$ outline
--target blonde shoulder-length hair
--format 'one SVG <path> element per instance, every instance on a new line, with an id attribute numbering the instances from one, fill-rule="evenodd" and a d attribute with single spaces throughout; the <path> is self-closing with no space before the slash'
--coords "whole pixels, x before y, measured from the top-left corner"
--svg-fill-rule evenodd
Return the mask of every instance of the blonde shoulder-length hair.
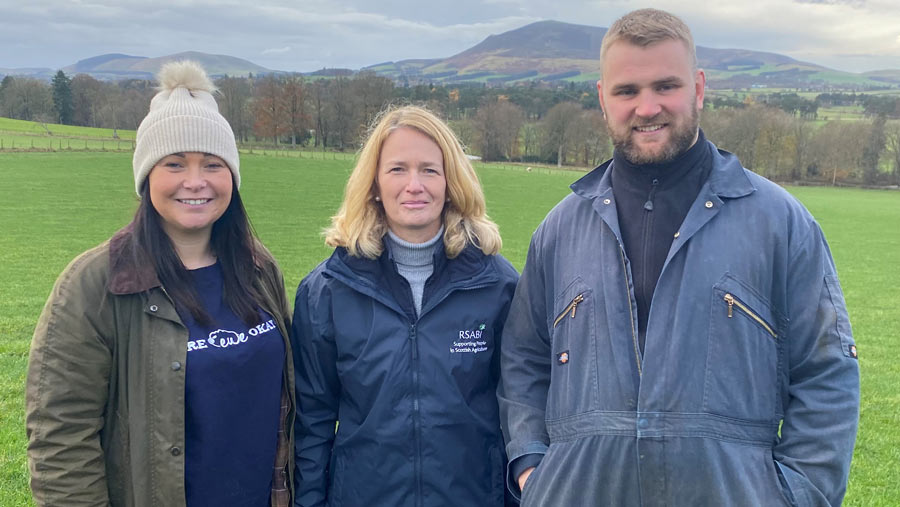
<path id="1" fill-rule="evenodd" d="M 432 139 L 442 150 L 448 200 L 442 210 L 443 238 L 446 255 L 450 258 L 456 257 L 469 244 L 475 245 L 487 255 L 497 254 L 501 247 L 501 239 L 497 225 L 487 217 L 484 195 L 479 180 L 460 143 L 450 128 L 434 114 L 424 108 L 415 106 L 387 107 L 376 119 L 346 185 L 343 201 L 329 228 L 325 229 L 325 241 L 328 246 L 346 248 L 351 255 L 373 259 L 380 256 L 383 249 L 382 238 L 389 231 L 383 206 L 374 200 L 377 194 L 376 177 L 383 143 L 392 132 L 400 128 L 412 128 Z"/>

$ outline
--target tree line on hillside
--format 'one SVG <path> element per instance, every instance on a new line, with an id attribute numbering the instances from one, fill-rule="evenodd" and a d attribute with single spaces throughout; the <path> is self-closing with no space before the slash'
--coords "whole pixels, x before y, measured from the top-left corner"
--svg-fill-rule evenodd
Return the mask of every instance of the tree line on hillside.
<path id="1" fill-rule="evenodd" d="M 704 111 L 700 120 L 705 133 L 718 147 L 735 153 L 745 166 L 771 179 L 782 181 L 817 181 L 830 183 L 851 182 L 872 185 L 900 185 L 900 122 L 887 120 L 886 115 L 880 114 L 871 119 L 857 121 L 835 120 L 817 123 L 808 121 L 779 109 L 762 105 L 740 108 L 721 108 Z"/>
<path id="2" fill-rule="evenodd" d="M 486 160 L 565 165 L 594 166 L 611 156 L 612 149 L 593 84 L 570 84 L 553 88 L 532 83 L 504 88 L 475 84 L 396 86 L 390 79 L 368 72 L 313 79 L 296 74 L 221 78 L 216 81 L 220 111 L 230 122 L 239 143 L 354 151 L 378 112 L 389 103 L 415 103 L 425 105 L 448 120 L 470 152 Z M 708 95 L 701 121 L 705 132 L 721 148 L 736 153 L 748 167 L 768 177 L 784 181 L 814 180 L 832 183 L 900 184 L 900 100 L 897 96 L 823 92 L 812 100 L 784 92 L 738 96 Z M 49 84 L 37 79 L 7 76 L 0 83 L 0 116 L 33 121 L 119 129 L 135 129 L 145 114 L 155 90 L 154 83 L 143 80 L 103 82 L 81 73 L 71 78 L 60 70 Z M 820 107 L 859 106 L 866 118 L 860 121 L 817 121 Z"/>

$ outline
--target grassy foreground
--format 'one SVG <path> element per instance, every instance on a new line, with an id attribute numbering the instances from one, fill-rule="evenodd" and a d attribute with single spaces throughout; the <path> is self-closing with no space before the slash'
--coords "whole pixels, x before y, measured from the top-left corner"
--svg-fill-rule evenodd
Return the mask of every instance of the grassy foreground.
<path id="1" fill-rule="evenodd" d="M 34 324 L 56 277 L 75 255 L 101 242 L 128 221 L 136 206 L 130 153 L 2 153 L 0 158 L 0 348 L 0 507 L 31 505 L 27 477 L 23 413 L 23 388 L 29 343 Z M 900 503 L 900 499 L 900 390 L 900 363 L 893 360 L 892 347 L 900 334 L 900 314 L 895 307 L 900 295 L 900 193 L 846 189 L 800 187 L 788 189 L 800 198 L 819 220 L 829 239 L 842 281 L 860 353 L 863 381 L 861 426 L 845 506 L 886 506 Z M 241 192 L 259 235 L 282 264 L 290 295 L 303 276 L 329 254 L 319 234 L 336 208 L 352 163 L 348 160 L 317 160 L 243 154 Z M 523 266 L 530 236 L 547 211 L 568 192 L 567 186 L 581 174 L 563 171 L 528 172 L 486 164 L 479 168 L 491 215 L 498 223 L 504 238 L 503 252 L 519 270 Z"/>

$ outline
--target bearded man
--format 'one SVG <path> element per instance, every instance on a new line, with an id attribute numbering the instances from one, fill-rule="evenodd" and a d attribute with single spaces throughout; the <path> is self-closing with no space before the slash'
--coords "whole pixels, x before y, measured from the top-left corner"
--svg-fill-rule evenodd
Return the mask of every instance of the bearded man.
<path id="1" fill-rule="evenodd" d="M 698 127 L 705 85 L 690 31 L 679 18 L 653 8 L 627 14 L 612 25 L 602 42 L 599 98 L 615 148 L 613 158 L 571 185 L 572 193 L 551 211 L 535 233 L 502 337 L 500 404 L 510 466 L 508 485 L 525 506 L 630 505 L 716 506 L 839 505 L 844 497 L 858 424 L 859 375 L 856 349 L 832 258 L 821 229 L 805 208 L 782 188 L 742 167 L 736 156 L 716 148 Z"/>

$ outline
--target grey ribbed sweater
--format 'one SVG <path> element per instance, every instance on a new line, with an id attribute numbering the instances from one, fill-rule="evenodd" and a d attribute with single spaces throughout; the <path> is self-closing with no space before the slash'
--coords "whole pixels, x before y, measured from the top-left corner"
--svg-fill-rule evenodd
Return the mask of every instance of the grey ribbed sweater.
<path id="1" fill-rule="evenodd" d="M 388 231 L 388 239 L 391 244 L 391 254 L 398 271 L 409 283 L 412 292 L 416 313 L 420 315 L 425 282 L 433 272 L 433 258 L 435 246 L 443 237 L 443 225 L 435 236 L 424 243 L 410 243 L 400 238 L 392 232 Z"/>

